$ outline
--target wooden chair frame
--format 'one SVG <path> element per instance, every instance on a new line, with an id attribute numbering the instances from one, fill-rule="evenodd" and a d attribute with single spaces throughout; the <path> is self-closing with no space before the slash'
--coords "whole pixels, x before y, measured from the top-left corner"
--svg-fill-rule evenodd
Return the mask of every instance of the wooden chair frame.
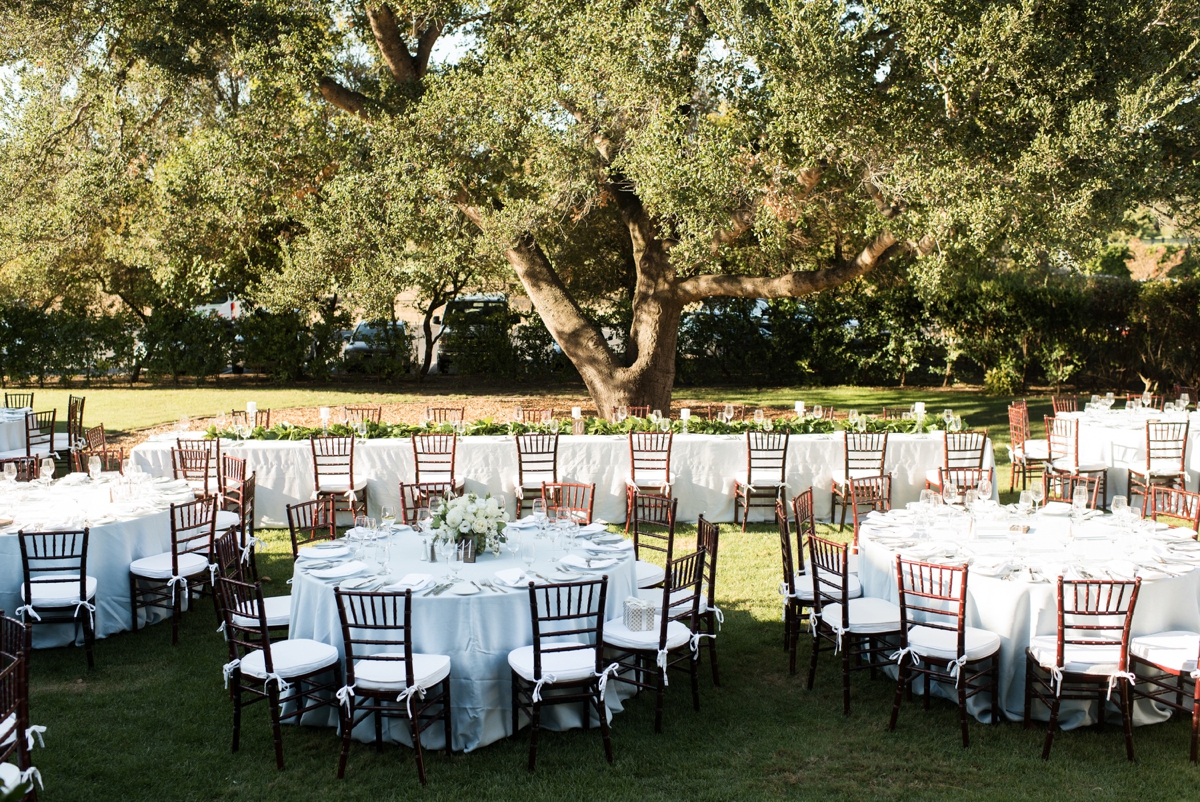
<path id="1" fill-rule="evenodd" d="M 57 414 L 56 409 L 47 411 L 26 413 L 26 456 L 37 456 L 43 458 L 54 455 L 54 436 Z"/>
<path id="2" fill-rule="evenodd" d="M 87 595 L 87 565 L 89 528 L 77 530 L 64 530 L 33 532 L 18 531 L 25 598 L 19 612 L 25 625 L 32 631 L 35 625 L 58 624 L 80 625 L 83 631 L 86 656 L 89 669 L 94 668 L 95 604 Z M 77 598 L 82 603 L 74 606 L 50 606 L 34 604 L 32 590 L 35 584 L 77 585 Z"/>
<path id="3" fill-rule="evenodd" d="M 1145 466 L 1141 469 L 1129 468 L 1128 495 L 1130 502 L 1135 494 L 1143 496 L 1143 514 L 1149 510 L 1150 488 L 1155 486 L 1184 487 L 1186 476 L 1185 459 L 1188 439 L 1189 421 L 1175 422 L 1149 421 L 1145 425 Z M 1162 471 L 1165 465 L 1170 465 L 1169 470 L 1178 470 L 1176 475 L 1156 475 L 1156 471 Z"/>
<path id="4" fill-rule="evenodd" d="M 514 494 L 516 498 L 516 518 L 521 518 L 527 502 L 530 507 L 537 496 L 532 496 L 531 491 L 538 490 L 548 481 L 552 483 L 558 483 L 557 458 L 559 434 L 525 433 L 513 436 L 517 452 L 518 471 Z"/>
<path id="5" fill-rule="evenodd" d="M 223 485 L 222 468 L 223 468 L 221 447 L 219 438 L 207 439 L 189 439 L 177 438 L 176 443 L 178 449 L 182 451 L 192 451 L 205 450 L 210 452 L 210 457 L 208 471 L 208 480 L 205 485 L 218 493 Z"/>
<path id="6" fill-rule="evenodd" d="M 581 525 L 587 525 L 592 522 L 596 483 L 589 484 L 557 482 L 542 484 L 541 497 L 547 511 L 554 509 L 558 510 L 560 515 L 564 512 Z"/>
<path id="7" fill-rule="evenodd" d="M 891 509 L 892 478 L 890 473 L 884 475 L 854 478 L 849 478 L 843 504 L 843 517 L 847 502 L 852 512 L 853 546 L 855 553 L 857 553 L 860 523 L 860 512 L 864 506 L 870 511 L 886 512 Z"/>
<path id="8" fill-rule="evenodd" d="M 361 421 L 378 425 L 382 423 L 382 407 L 375 405 L 349 405 L 343 407 L 344 416 L 348 424 L 352 426 Z"/>
<path id="9" fill-rule="evenodd" d="M 716 585 L 720 535 L 719 524 L 706 520 L 702 513 L 697 520 L 697 544 L 704 549 L 706 557 L 705 564 L 702 605 L 699 615 L 699 631 L 707 634 L 708 652 L 711 664 L 714 686 L 720 687 L 717 657 L 716 638 L 724 617 L 722 612 L 716 603 Z"/>
<path id="10" fill-rule="evenodd" d="M 401 520 L 410 526 L 416 523 L 417 513 L 420 508 L 430 506 L 430 500 L 435 497 L 454 498 L 458 495 L 453 484 L 448 482 L 407 483 L 401 482 L 399 486 L 401 502 Z"/>
<path id="11" fill-rule="evenodd" d="M 1079 420 L 1059 417 L 1045 416 L 1045 426 L 1049 448 L 1049 461 L 1043 473 L 1094 476 L 1100 480 L 1097 494 L 1100 509 L 1107 509 L 1107 469 L 1094 471 L 1079 471 Z M 1075 471 L 1063 471 L 1054 467 L 1054 463 L 1065 458 L 1075 467 Z"/>
<path id="12" fill-rule="evenodd" d="M 552 422 L 555 416 L 553 408 L 534 408 L 518 407 L 516 411 L 516 415 L 518 422 L 526 425 L 537 424 L 542 424 L 547 414 Z"/>
<path id="13" fill-rule="evenodd" d="M 138 609 L 157 607 L 171 610 L 172 626 L 172 646 L 177 645 L 184 596 L 190 598 L 203 594 L 206 587 L 211 591 L 212 577 L 207 567 L 186 575 L 180 574 L 178 557 L 183 554 L 192 553 L 203 555 L 209 564 L 213 564 L 216 518 L 216 496 L 209 496 L 192 502 L 170 506 L 172 576 L 183 580 L 183 588 L 178 588 L 170 582 L 177 581 L 142 577 L 130 572 L 130 594 L 132 613 L 132 631 L 138 632 Z"/>
<path id="14" fill-rule="evenodd" d="M 1094 510 L 1098 509 L 1099 500 L 1098 496 L 1101 483 L 1099 477 L 1090 475 L 1072 474 L 1045 473 L 1042 478 L 1044 493 L 1044 502 L 1063 502 L 1069 504 L 1073 503 L 1073 496 L 1075 488 L 1083 486 L 1089 495 L 1088 509 Z"/>
<path id="15" fill-rule="evenodd" d="M 1027 405 L 1023 401 L 1011 403 L 1008 409 L 1010 445 L 1014 450 L 1012 470 L 1010 474 L 1010 492 L 1014 491 L 1018 475 L 1021 480 L 1021 490 L 1027 489 L 1029 480 L 1036 474 L 1044 472 L 1045 466 L 1040 462 L 1030 459 L 1026 452 L 1026 443 L 1032 439 L 1030 435 L 1030 424 Z"/>
<path id="16" fill-rule="evenodd" d="M 464 485 L 463 481 L 455 478 L 457 437 L 452 434 L 430 433 L 416 433 L 411 438 L 414 459 L 415 483 L 420 484 L 449 482 L 454 488 L 456 494 L 461 494 Z"/>
<path id="17" fill-rule="evenodd" d="M 256 410 L 253 428 L 259 428 L 270 429 L 271 409 L 264 410 Z M 238 410 L 236 409 L 231 412 L 230 424 L 234 426 L 239 425 L 250 426 L 248 412 L 245 410 Z"/>
<path id="18" fill-rule="evenodd" d="M 1160 394 L 1151 394 L 1151 403 L 1149 408 L 1161 411 L 1164 403 L 1164 396 Z M 1137 394 L 1131 393 L 1126 395 L 1126 404 L 1128 408 L 1130 402 L 1136 399 L 1141 402 L 1142 398 L 1142 394 Z"/>
<path id="19" fill-rule="evenodd" d="M 465 421 L 465 407 L 426 407 L 424 414 L 427 421 L 437 424 L 463 422 Z"/>
<path id="20" fill-rule="evenodd" d="M 32 409 L 34 398 L 34 392 L 27 393 L 5 392 L 5 407 L 9 409 L 21 409 L 23 408 Z"/>
<path id="21" fill-rule="evenodd" d="M 354 464 L 355 438 L 335 436 L 311 436 L 310 441 L 313 464 L 315 491 L 318 497 L 327 496 L 334 498 L 335 512 L 346 511 L 357 517 L 360 503 L 364 513 L 368 510 L 369 487 L 365 486 L 360 490 L 353 490 L 356 483 Z M 333 489 L 322 488 L 322 481 L 339 485 Z M 342 480 L 346 482 L 348 490 L 340 488 Z"/>
<path id="22" fill-rule="evenodd" d="M 671 471 L 671 459 L 673 439 L 673 432 L 630 432 L 628 436 L 630 459 L 630 471 L 626 486 L 627 496 L 627 518 L 626 531 L 629 531 L 629 520 L 633 517 L 635 496 L 639 494 L 645 495 L 645 489 L 656 490 L 661 496 L 669 496 L 672 478 Z"/>
<path id="23" fill-rule="evenodd" d="M 789 436 L 788 432 L 772 432 L 748 431 L 746 435 L 747 457 L 746 481 L 742 481 L 740 477 L 735 478 L 734 487 L 735 498 L 734 523 L 738 524 L 738 512 L 740 507 L 742 514 L 742 530 L 745 531 L 751 507 L 763 507 L 774 508 L 775 504 L 783 498 L 786 491 L 786 476 Z M 765 503 L 755 503 L 753 499 L 767 499 Z"/>
<path id="24" fill-rule="evenodd" d="M 183 480 L 191 484 L 198 499 L 212 495 L 211 491 L 216 489 L 218 483 L 213 480 L 213 452 L 207 448 L 195 449 L 171 448 L 171 454 L 173 475 L 176 480 Z"/>
<path id="25" fill-rule="evenodd" d="M 317 499 L 286 507 L 290 540 L 292 546 L 293 560 L 298 559 L 300 546 L 319 541 L 331 541 L 337 539 L 336 509 L 332 495 L 326 495 Z"/>
<path id="26" fill-rule="evenodd" d="M 937 483 L 926 480 L 926 489 L 941 489 L 941 470 L 946 469 L 970 469 L 983 470 L 988 436 L 986 431 L 967 430 L 958 432 L 943 432 L 943 463 L 939 470 L 939 479 Z"/>
<path id="27" fill-rule="evenodd" d="M 32 456 L 25 457 L 16 457 L 0 460 L 0 472 L 5 464 L 11 463 L 16 466 L 16 475 L 15 480 L 19 482 L 28 482 L 38 478 L 40 469 L 41 458 Z"/>
<path id="28" fill-rule="evenodd" d="M 845 484 L 840 484 L 836 481 L 831 482 L 831 501 L 833 509 L 840 505 L 842 509 L 839 530 L 844 530 L 847 504 L 853 497 L 850 491 L 850 479 L 856 471 L 865 479 L 873 476 L 884 477 L 885 471 L 888 433 L 849 432 L 845 431 L 843 435 Z"/>
<path id="29" fill-rule="evenodd" d="M 1179 488 L 1163 486 L 1154 486 L 1151 490 L 1150 517 L 1156 522 L 1165 517 L 1187 521 L 1194 533 L 1200 534 L 1200 493 L 1189 491 Z"/>
<path id="30" fill-rule="evenodd" d="M 1063 396 L 1052 396 L 1052 408 L 1055 415 L 1066 412 L 1078 412 L 1078 398 L 1074 395 L 1065 395 Z"/>
<path id="31" fill-rule="evenodd" d="M 32 651 L 30 629 L 20 621 L 0 614 L 0 761 L 6 762 L 15 755 L 17 759 L 16 764 L 25 776 L 33 773 L 27 734 L 31 725 L 29 709 L 29 657 Z M 36 801 L 36 790 L 31 784 L 31 790 L 23 799 Z"/>
<path id="32" fill-rule="evenodd" d="M 632 533 L 635 560 L 641 560 L 641 550 L 647 550 L 663 554 L 665 558 L 665 564 L 669 564 L 672 559 L 677 515 L 678 500 L 655 494 L 643 494 L 639 493 L 634 495 L 634 513 L 632 519 Z"/>

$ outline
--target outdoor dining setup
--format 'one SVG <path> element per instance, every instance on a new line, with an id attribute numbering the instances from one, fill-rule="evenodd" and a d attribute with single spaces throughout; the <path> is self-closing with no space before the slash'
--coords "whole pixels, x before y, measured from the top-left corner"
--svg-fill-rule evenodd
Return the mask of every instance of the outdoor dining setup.
<path id="1" fill-rule="evenodd" d="M 294 427 L 253 404 L 194 430 L 189 419 L 123 453 L 108 447 L 102 426 L 84 430 L 80 398 L 66 440 L 46 439 L 26 409 L 25 454 L 4 458 L 0 488 L 0 607 L 17 619 L 33 649 L 81 644 L 92 667 L 95 640 L 170 619 L 174 644 L 184 616 L 204 615 L 210 598 L 228 651 L 220 677 L 234 708 L 232 746 L 238 752 L 248 705 L 266 702 L 278 768 L 285 767 L 285 722 L 339 732 L 338 777 L 353 771 L 354 742 L 395 742 L 413 750 L 420 782 L 428 780 L 425 750 L 474 751 L 530 728 L 528 769 L 536 768 L 539 731 L 595 727 L 607 760 L 613 760 L 612 720 L 639 691 L 656 695 L 655 733 L 674 727 L 661 700 L 684 693 L 701 709 L 700 674 L 721 687 L 719 543 L 765 522 L 778 528 L 786 665 L 813 688 L 821 661 L 840 663 L 843 711 L 849 715 L 862 670 L 896 683 L 889 727 L 913 726 L 912 694 L 944 697 L 958 705 L 963 746 L 969 746 L 968 720 L 1047 722 L 1045 757 L 1056 731 L 1119 718 L 1133 760 L 1133 726 L 1161 722 L 1174 711 L 1193 715 L 1200 640 L 1200 494 L 1195 493 L 1186 396 L 1162 410 L 1135 398 L 1119 411 L 1097 396 L 1080 412 L 1057 402 L 1044 440 L 1032 438 L 1023 401 L 1008 410 L 1017 503 L 1001 505 L 991 438 L 948 410 L 936 416 L 917 404 L 897 416 L 796 407 L 793 415 L 747 413 L 720 405 L 706 414 L 612 411 L 612 421 L 518 409 L 509 423 L 465 422 L 461 409 L 429 408 L 420 426 L 384 423 L 380 408 L 347 407 L 336 424 L 323 409 L 320 429 Z M 266 528 L 286 529 L 294 570 L 286 592 L 265 594 L 259 566 Z M 697 533 L 676 541 L 686 521 Z"/>

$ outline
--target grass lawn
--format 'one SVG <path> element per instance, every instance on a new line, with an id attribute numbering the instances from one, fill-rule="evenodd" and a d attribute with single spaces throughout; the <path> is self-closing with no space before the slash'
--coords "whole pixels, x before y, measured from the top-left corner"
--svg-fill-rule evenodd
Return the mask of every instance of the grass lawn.
<path id="1" fill-rule="evenodd" d="M 727 619 L 719 641 L 722 687 L 714 688 L 706 658 L 701 667 L 701 713 L 693 712 L 684 674 L 668 687 L 664 734 L 653 734 L 653 694 L 633 699 L 612 723 L 616 765 L 605 763 L 598 731 L 544 732 L 536 774 L 526 772 L 527 734 L 447 759 L 440 753 L 427 755 L 429 786 L 420 789 L 410 749 L 390 744 L 382 754 L 356 742 L 345 782 L 335 779 L 339 742 L 333 729 L 284 727 L 285 771 L 275 771 L 266 709 L 254 707 L 244 717 L 241 752 L 229 752 L 233 708 L 222 687 L 221 668 L 227 654 L 207 599 L 186 615 L 181 645 L 172 649 L 166 624 L 97 642 L 97 668 L 88 672 L 81 649 L 67 648 L 35 653 L 32 663 L 32 719 L 48 727 L 45 746 L 33 755 L 47 782 L 42 800 L 216 800 L 565 799 L 597 800 L 794 798 L 799 799 L 1058 799 L 1065 800 L 1194 799 L 1200 790 L 1200 771 L 1186 761 L 1189 723 L 1179 719 L 1134 731 L 1139 763 L 1126 763 L 1119 723 L 1103 729 L 1059 733 L 1050 762 L 1040 760 L 1043 730 L 1024 731 L 1019 723 L 971 724 L 972 748 L 961 748 L 955 708 L 939 699 L 928 713 L 918 703 L 904 706 L 897 732 L 886 732 L 894 685 L 859 673 L 852 679 L 853 715 L 841 714 L 840 676 L 833 660 L 824 659 L 813 692 L 805 689 L 805 674 L 790 677 L 781 643 L 777 534 L 765 525 L 745 533 L 725 525 L 720 560 L 719 597 Z M 286 592 L 291 563 L 285 532 L 271 531 L 260 565 L 270 593 Z"/>

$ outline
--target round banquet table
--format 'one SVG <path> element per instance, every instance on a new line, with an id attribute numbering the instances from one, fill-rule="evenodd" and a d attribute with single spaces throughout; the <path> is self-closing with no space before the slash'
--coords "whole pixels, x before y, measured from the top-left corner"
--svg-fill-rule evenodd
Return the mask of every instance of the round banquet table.
<path id="1" fill-rule="evenodd" d="M 734 509 L 733 484 L 735 472 L 745 471 L 747 455 L 745 435 L 674 435 L 670 470 L 677 476 L 671 492 L 679 501 L 679 520 L 694 521 L 701 513 L 710 521 L 732 521 Z M 286 526 L 286 506 L 310 500 L 315 489 L 309 441 L 222 441 L 222 453 L 246 459 L 248 470 L 256 473 L 256 513 L 260 527 Z M 596 482 L 594 517 L 602 520 L 623 521 L 625 516 L 625 479 L 629 470 L 629 444 L 626 436 L 588 435 L 562 435 L 559 440 L 558 473 L 560 481 Z M 465 480 L 465 492 L 491 493 L 507 500 L 510 513 L 514 512 L 513 492 L 517 474 L 517 453 L 512 436 L 467 436 L 459 438 L 456 454 L 456 476 Z M 840 433 L 790 436 L 786 478 L 788 497 L 813 486 L 816 517 L 828 521 L 831 511 L 831 483 L 833 472 L 844 467 L 843 437 Z M 411 441 L 405 437 L 357 440 L 354 456 L 356 477 L 367 477 L 370 512 L 377 515 L 380 505 L 399 505 L 399 481 L 412 482 L 415 476 Z M 896 507 L 919 498 L 928 471 L 943 464 L 943 434 L 889 434 L 885 469 L 892 473 L 892 500 Z M 156 476 L 172 476 L 170 449 L 178 436 L 203 437 L 201 432 L 167 434 L 135 446 L 130 453 L 136 465 Z M 765 507 L 757 507 L 751 515 L 765 522 L 774 514 Z M 995 467 L 990 440 L 985 449 L 985 467 Z M 999 484 L 994 482 L 993 499 Z"/>
<path id="2" fill-rule="evenodd" d="M 32 411 L 28 408 L 11 409 L 7 408 L 0 408 L 0 452 L 24 451 L 26 447 L 26 413 Z"/>
<path id="3" fill-rule="evenodd" d="M 1010 720 L 1023 720 L 1026 648 L 1033 636 L 1057 634 L 1056 579 L 1060 573 L 1067 578 L 1131 578 L 1137 574 L 1142 580 L 1130 637 L 1171 630 L 1200 631 L 1200 556 L 1190 530 L 1160 530 L 1152 537 L 1134 536 L 1133 540 L 1119 540 L 1110 515 L 1072 524 L 1069 518 L 1042 514 L 1000 522 L 977 523 L 973 528 L 965 513 L 941 518 L 922 539 L 914 539 L 912 520 L 904 509 L 887 515 L 871 514 L 861 527 L 859 575 L 864 595 L 898 602 L 896 556 L 954 565 L 969 562 L 966 624 L 1000 635 L 1000 708 Z M 1059 721 L 1064 730 L 1089 725 L 1098 721 L 1096 704 L 1064 700 Z M 1147 700 L 1137 700 L 1134 715 L 1135 726 L 1168 719 L 1170 711 Z M 968 711 L 980 721 L 990 721 L 990 699 L 985 693 L 968 699 Z M 956 699 L 953 686 L 936 684 L 933 692 L 948 699 Z M 1009 529 L 1013 524 L 1031 527 L 1027 536 L 1011 536 Z M 1173 574 L 1163 573 L 1155 557 L 1166 554 Z M 1033 705 L 1034 718 L 1049 720 L 1045 706 Z M 1120 544 L 1132 544 L 1132 553 L 1126 553 Z M 1075 538 L 1066 539 L 1073 526 Z M 1109 709 L 1119 712 L 1114 700 Z"/>
<path id="4" fill-rule="evenodd" d="M 190 488 L 172 481 L 149 481 L 135 487 L 132 498 L 113 503 L 111 490 L 117 485 L 113 475 L 105 474 L 101 481 L 93 482 L 81 474 L 73 474 L 48 487 L 20 482 L 13 489 L 0 479 L 0 518 L 13 519 L 13 523 L 0 529 L 0 610 L 11 616 L 21 605 L 22 567 L 18 529 L 30 531 L 90 527 L 86 572 L 97 579 L 95 625 L 98 639 L 130 629 L 129 564 L 138 559 L 171 550 L 169 504 L 190 501 L 195 497 Z M 82 646 L 82 627 L 65 624 L 34 626 L 33 643 L 35 649 L 62 646 L 75 642 Z M 170 612 L 150 607 L 140 611 L 139 626 L 163 620 Z M 218 525 L 231 526 L 230 513 L 219 513 Z"/>
<path id="5" fill-rule="evenodd" d="M 414 651 L 451 657 L 452 730 L 455 750 L 469 751 L 509 736 L 511 725 L 511 672 L 507 659 L 510 650 L 533 644 L 530 605 L 527 587 L 495 592 L 485 588 L 479 594 L 460 596 L 449 590 L 438 595 L 425 595 L 448 572 L 445 562 L 421 562 L 420 536 L 403 526 L 393 536 L 388 573 L 394 582 L 411 573 L 432 574 L 431 582 L 413 594 Z M 307 638 L 334 645 L 345 658 L 341 627 L 334 591 L 337 581 L 317 579 L 305 569 L 302 555 L 293 580 L 290 638 Z M 584 578 L 608 576 L 606 621 L 621 615 L 623 601 L 636 593 L 635 563 L 631 551 L 624 552 L 613 566 L 586 574 Z M 524 570 L 524 564 L 504 549 L 500 558 L 488 553 L 463 566 L 461 583 L 486 580 L 496 584 L 495 571 L 516 568 Z M 555 730 L 581 726 L 580 707 L 576 705 L 548 706 L 542 712 L 542 726 Z M 604 699 L 611 713 L 622 710 L 621 700 L 633 694 L 632 685 L 609 681 Z M 412 745 L 407 722 L 399 719 L 384 720 L 384 740 Z M 303 725 L 338 726 L 338 713 L 328 707 L 304 715 Z M 554 561 L 542 558 L 549 541 L 537 540 L 538 553 L 531 570 L 550 577 L 556 574 Z M 439 726 L 422 733 L 422 745 L 429 749 L 444 749 L 444 737 Z M 355 740 L 374 741 L 373 722 L 369 717 L 352 733 Z"/>
<path id="6" fill-rule="evenodd" d="M 1140 409 L 1136 410 L 1114 410 L 1062 413 L 1060 417 L 1079 420 L 1079 463 L 1099 463 L 1107 465 L 1107 498 L 1110 503 L 1114 495 L 1128 495 L 1129 463 L 1144 465 L 1146 457 L 1146 423 L 1151 420 L 1166 422 L 1189 422 L 1188 436 L 1185 448 L 1185 483 L 1189 490 L 1197 490 L 1200 477 L 1200 450 L 1196 447 L 1200 432 L 1200 413 L 1164 413 L 1160 411 Z"/>

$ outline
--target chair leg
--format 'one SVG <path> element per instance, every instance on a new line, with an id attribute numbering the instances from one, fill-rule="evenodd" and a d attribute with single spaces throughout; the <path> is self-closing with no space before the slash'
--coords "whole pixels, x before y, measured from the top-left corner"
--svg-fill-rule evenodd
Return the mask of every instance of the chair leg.
<path id="1" fill-rule="evenodd" d="M 268 684 L 268 703 L 272 725 L 273 737 L 277 768 L 282 771 L 284 765 L 280 713 L 280 695 L 277 682 L 273 685 Z M 297 691 L 299 695 L 299 686 Z"/>
<path id="2" fill-rule="evenodd" d="M 1195 693 L 1193 699 L 1193 708 L 1191 724 L 1190 760 L 1193 764 L 1197 763 L 1200 756 L 1200 697 L 1200 693 Z"/>
<path id="3" fill-rule="evenodd" d="M 659 735 L 662 731 L 662 723 L 664 708 L 665 686 L 665 678 L 667 669 L 656 665 L 657 671 L 656 706 L 655 723 L 654 732 Z"/>
<path id="4" fill-rule="evenodd" d="M 417 766 L 419 780 L 424 787 L 427 781 L 421 741 L 420 715 L 419 711 L 417 714 L 409 717 L 410 732 L 413 745 L 415 761 Z M 377 713 L 377 719 L 381 719 L 382 715 Z"/>
<path id="5" fill-rule="evenodd" d="M 179 628 L 182 611 L 182 597 L 184 592 L 176 592 L 172 594 L 172 646 L 177 646 L 179 638 Z"/>
<path id="6" fill-rule="evenodd" d="M 232 687 L 231 689 L 234 707 L 233 735 L 232 736 L 232 747 L 231 751 L 236 753 L 239 749 L 242 709 L 242 703 L 240 673 L 236 671 L 232 679 Z"/>
<path id="7" fill-rule="evenodd" d="M 383 714 L 378 711 L 373 714 L 375 734 L 375 749 L 378 754 L 383 754 Z"/>
<path id="8" fill-rule="evenodd" d="M 510 737 L 515 739 L 518 734 L 520 706 L 518 694 L 519 693 L 517 675 L 512 671 L 511 694 L 511 709 L 512 725 Z"/>
<path id="9" fill-rule="evenodd" d="M 537 741 L 540 728 L 540 724 L 541 702 L 533 701 L 531 709 L 531 730 L 528 769 L 532 773 L 535 769 L 537 746 Z"/>
<path id="10" fill-rule="evenodd" d="M 991 680 L 991 692 L 992 700 L 991 721 L 994 725 L 1000 722 L 999 683 L 999 655 L 998 653 L 992 657 Z"/>
<path id="11" fill-rule="evenodd" d="M 350 750 L 354 713 L 353 700 L 351 697 L 349 713 L 345 713 L 345 706 L 339 705 L 339 712 L 341 720 L 342 736 L 342 741 L 338 766 L 337 775 L 338 779 L 344 779 L 346 767 Z"/>
<path id="12" fill-rule="evenodd" d="M 89 670 L 94 668 L 94 651 L 95 631 L 93 619 L 91 614 L 86 614 L 83 623 L 86 656 Z"/>
<path id="13" fill-rule="evenodd" d="M 743 502 L 744 504 L 742 518 L 742 531 L 745 532 L 747 527 L 750 508 L 750 503 L 749 490 L 744 490 Z"/>
<path id="14" fill-rule="evenodd" d="M 1050 753 L 1056 729 L 1060 707 L 1060 699 L 1056 695 L 1050 704 L 1050 719 L 1046 734 L 1042 756 L 1043 760 L 1048 760 Z"/>
<path id="15" fill-rule="evenodd" d="M 130 574 L 129 582 L 130 586 L 130 597 L 132 613 L 131 626 L 131 631 L 135 633 L 138 631 L 138 604 L 137 581 L 133 574 Z"/>
<path id="16" fill-rule="evenodd" d="M 452 731 L 452 713 L 450 683 L 449 676 L 443 682 L 443 708 L 442 713 L 444 720 L 445 753 L 448 758 L 453 753 Z"/>
<path id="17" fill-rule="evenodd" d="M 849 642 L 842 650 L 842 677 L 843 693 L 844 715 L 848 716 L 850 713 L 850 674 L 851 670 Z"/>
<path id="18" fill-rule="evenodd" d="M 716 637 L 708 638 L 708 648 L 714 687 L 720 687 L 720 682 L 718 670 Z M 716 635 L 717 629 L 715 616 L 710 610 L 707 614 L 708 620 L 708 628 L 710 634 Z"/>
<path id="19" fill-rule="evenodd" d="M 809 671 L 807 681 L 807 689 L 811 691 L 814 688 L 815 676 L 818 660 L 820 638 L 814 633 L 812 640 L 812 650 Z M 810 616 L 815 613 L 810 612 Z"/>
<path id="20" fill-rule="evenodd" d="M 960 724 L 964 749 L 970 747 L 969 736 L 966 693 L 968 683 L 962 679 L 962 674 L 966 673 L 965 665 L 960 671 L 960 680 L 958 684 L 958 701 Z"/>
<path id="21" fill-rule="evenodd" d="M 1032 717 L 1031 719 L 1032 697 L 1033 693 L 1032 689 L 1033 673 L 1031 666 L 1027 663 L 1025 674 L 1024 704 L 1023 715 L 1023 729 L 1027 730 L 1031 727 Z"/>
<path id="22" fill-rule="evenodd" d="M 1132 716 L 1133 712 L 1129 681 L 1123 677 L 1120 681 L 1123 726 L 1128 760 L 1136 763 L 1132 733 Z"/>
<path id="23" fill-rule="evenodd" d="M 695 711 L 699 712 L 700 708 L 700 701 L 698 675 L 697 666 L 698 668 L 698 659 L 690 659 L 689 664 L 691 678 L 693 705 Z"/>
<path id="24" fill-rule="evenodd" d="M 893 706 L 888 727 L 889 731 L 894 731 L 898 720 L 905 684 L 907 677 L 907 667 L 902 664 L 898 667 L 898 674 Z"/>
<path id="25" fill-rule="evenodd" d="M 606 706 L 598 692 L 594 701 L 598 715 L 600 728 L 607 761 L 612 764 L 614 759 Z"/>

